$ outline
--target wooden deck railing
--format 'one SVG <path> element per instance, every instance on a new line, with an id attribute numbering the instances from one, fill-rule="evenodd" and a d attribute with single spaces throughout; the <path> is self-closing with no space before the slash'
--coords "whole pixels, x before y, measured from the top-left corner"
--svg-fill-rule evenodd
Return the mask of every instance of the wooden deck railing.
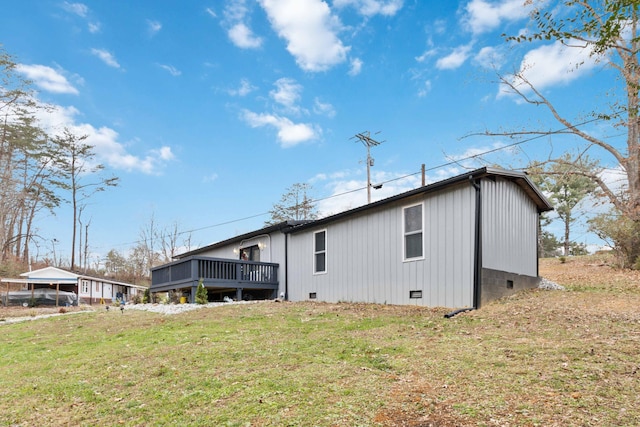
<path id="1" fill-rule="evenodd" d="M 151 272 L 152 280 L 150 292 L 160 292 L 195 287 L 202 278 L 206 288 L 235 288 L 258 289 L 278 289 L 278 264 L 195 256 L 153 268 Z"/>

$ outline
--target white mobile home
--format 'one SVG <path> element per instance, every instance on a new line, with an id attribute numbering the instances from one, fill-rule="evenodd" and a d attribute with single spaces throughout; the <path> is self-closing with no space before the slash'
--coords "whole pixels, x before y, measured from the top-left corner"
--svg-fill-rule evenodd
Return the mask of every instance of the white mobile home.
<path id="1" fill-rule="evenodd" d="M 117 281 L 80 274 L 54 267 L 47 267 L 21 274 L 19 279 L 2 279 L 2 282 L 21 286 L 21 292 L 29 291 L 35 297 L 35 291 L 50 290 L 49 295 L 54 298 L 56 305 L 61 305 L 56 295 L 61 292 L 75 294 L 75 304 L 81 303 L 88 304 L 100 303 L 111 304 L 115 299 L 127 302 L 136 295 L 143 293 L 146 287 Z M 3 300 L 6 305 L 11 299 L 10 291 L 6 290 L 6 296 Z"/>
<path id="2" fill-rule="evenodd" d="M 331 302 L 343 301 L 452 307 L 480 307 L 484 302 L 539 284 L 537 253 L 539 214 L 553 208 L 524 173 L 492 168 L 482 168 L 458 176 L 318 220 L 299 223 L 285 223 L 233 238 L 181 256 L 179 261 L 153 270 L 151 291 L 186 288 L 193 294 L 199 278 L 203 278 L 210 292 L 227 291 L 241 298 L 244 290 L 264 285 L 265 292 L 259 297 L 273 297 L 279 294 L 293 301 L 312 299 Z M 234 263 L 226 268 L 244 276 L 231 276 L 207 282 L 206 273 L 225 261 Z M 247 272 L 258 271 L 268 249 L 269 270 L 259 270 L 259 284 Z M 253 255 L 252 259 L 242 260 L 242 253 Z"/>

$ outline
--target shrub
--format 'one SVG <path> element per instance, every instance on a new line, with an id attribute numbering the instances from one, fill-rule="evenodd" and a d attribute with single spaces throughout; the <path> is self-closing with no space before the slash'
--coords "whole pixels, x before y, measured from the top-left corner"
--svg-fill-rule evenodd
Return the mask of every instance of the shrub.
<path id="1" fill-rule="evenodd" d="M 615 211 L 599 215 L 589 221 L 589 228 L 612 247 L 618 261 L 619 266 L 624 268 L 634 266 L 640 254 L 640 221 L 635 221 Z"/>
<path id="2" fill-rule="evenodd" d="M 203 280 L 204 279 L 200 279 L 197 289 L 196 293 L 196 297 L 195 299 L 197 304 L 206 304 L 208 301 L 208 292 L 204 285 Z"/>

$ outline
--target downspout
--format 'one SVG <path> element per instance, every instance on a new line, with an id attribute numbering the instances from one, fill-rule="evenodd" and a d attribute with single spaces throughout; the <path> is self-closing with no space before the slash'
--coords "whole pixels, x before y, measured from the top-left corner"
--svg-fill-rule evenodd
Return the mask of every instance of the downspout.
<path id="1" fill-rule="evenodd" d="M 482 257 L 482 235 L 481 231 L 482 219 L 482 206 L 481 183 L 480 179 L 475 179 L 475 181 L 472 176 L 469 178 L 475 190 L 475 221 L 474 244 L 474 278 L 473 282 L 474 287 L 473 294 L 473 308 L 476 309 L 480 308 L 481 296 Z"/>
<path id="2" fill-rule="evenodd" d="M 459 309 L 453 311 L 444 315 L 445 318 L 450 318 L 460 313 L 477 309 L 479 308 L 481 299 L 481 284 L 482 262 L 481 227 L 482 216 L 481 218 L 482 207 L 481 186 L 480 179 L 475 179 L 470 175 L 469 180 L 475 191 L 475 209 L 474 224 L 475 228 L 474 233 L 474 244 L 473 291 L 473 306 Z"/>
<path id="3" fill-rule="evenodd" d="M 285 291 L 284 300 L 288 302 L 288 245 L 289 233 L 285 233 L 285 271 L 284 275 L 285 281 Z"/>

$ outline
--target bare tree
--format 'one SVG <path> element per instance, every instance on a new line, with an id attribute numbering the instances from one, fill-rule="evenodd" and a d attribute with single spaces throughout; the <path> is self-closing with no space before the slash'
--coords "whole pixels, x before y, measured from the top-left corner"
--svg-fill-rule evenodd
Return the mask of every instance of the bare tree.
<path id="1" fill-rule="evenodd" d="M 586 177 L 594 183 L 606 198 L 623 216 L 636 223 L 640 222 L 640 69 L 638 57 L 640 45 L 640 24 L 638 12 L 640 5 L 639 0 L 563 0 L 561 14 L 556 13 L 558 5 L 554 2 L 539 2 L 541 6 L 549 9 L 535 9 L 532 13 L 533 30 L 506 39 L 517 43 L 547 41 L 558 43 L 569 49 L 579 49 L 590 54 L 592 59 L 607 65 L 617 72 L 618 79 L 622 84 L 622 92 L 607 105 L 589 105 L 588 119 L 570 117 L 558 108 L 554 102 L 528 79 L 526 67 L 507 75 L 498 75 L 504 88 L 517 96 L 527 104 L 547 110 L 560 126 L 560 130 L 538 129 L 533 128 L 522 131 L 485 131 L 483 135 L 518 137 L 565 134 L 580 137 L 588 147 L 594 147 L 609 155 L 621 167 L 626 179 L 624 188 L 620 192 L 602 177 L 601 168 L 586 168 L 575 165 L 570 173 Z M 610 122 L 612 127 L 626 130 L 626 148 L 622 149 L 582 129 L 580 125 L 591 120 Z M 614 92 L 618 81 L 611 81 L 611 87 Z M 581 67 L 585 63 L 579 63 L 575 67 Z"/>
<path id="2" fill-rule="evenodd" d="M 188 232 L 186 237 L 181 237 L 184 233 L 179 231 L 179 225 L 177 221 L 175 221 L 168 227 L 163 229 L 160 233 L 160 239 L 162 262 L 171 262 L 178 253 L 181 248 L 185 251 L 190 250 L 191 242 L 191 234 Z"/>
<path id="3" fill-rule="evenodd" d="M 152 213 L 147 224 L 140 229 L 140 240 L 139 247 L 142 251 L 145 264 L 145 275 L 150 274 L 151 268 L 155 266 L 158 263 L 159 255 L 155 248 L 160 238 L 160 231 L 156 222 L 155 215 L 156 214 Z"/>
<path id="4" fill-rule="evenodd" d="M 98 174 L 105 168 L 102 164 L 92 164 L 94 157 L 93 146 L 85 143 L 86 135 L 78 136 L 65 127 L 62 134 L 52 138 L 59 150 L 59 154 L 55 159 L 55 167 L 60 171 L 61 179 L 57 183 L 61 188 L 70 192 L 71 198 L 73 217 L 71 257 L 71 269 L 75 269 L 75 257 L 78 223 L 78 215 L 83 202 L 97 192 L 104 191 L 106 187 L 118 185 L 118 177 L 105 178 Z"/>

